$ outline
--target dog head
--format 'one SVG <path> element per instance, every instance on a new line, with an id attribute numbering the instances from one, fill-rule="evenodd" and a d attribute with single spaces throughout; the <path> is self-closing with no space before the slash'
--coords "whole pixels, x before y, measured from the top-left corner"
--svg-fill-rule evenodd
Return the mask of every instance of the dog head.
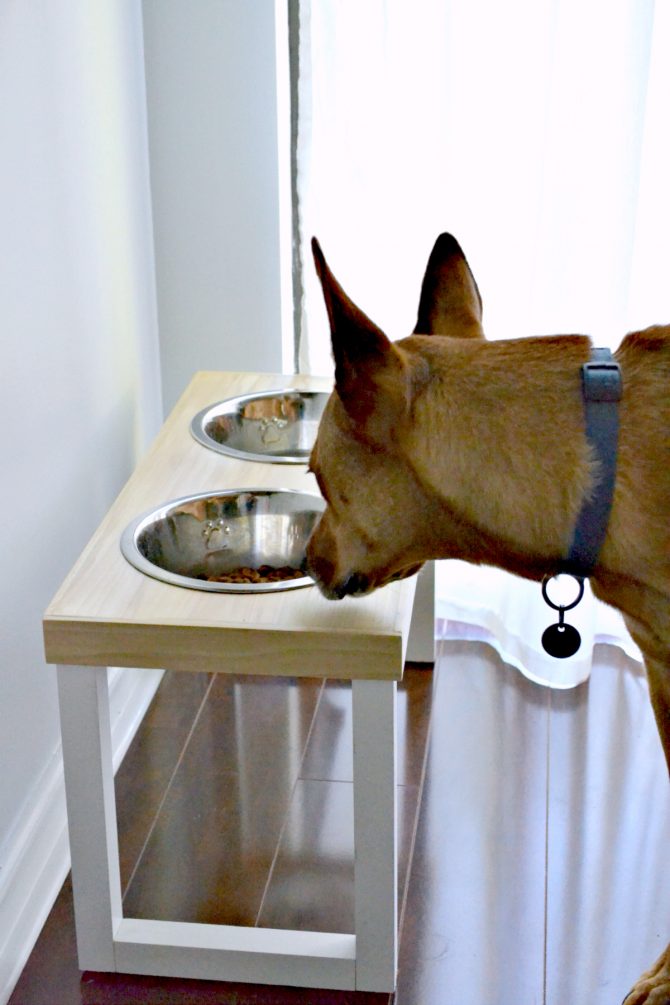
<path id="1" fill-rule="evenodd" d="M 414 403 L 430 380 L 430 356 L 424 335 L 482 339 L 480 294 L 463 253 L 453 236 L 442 234 L 433 248 L 423 282 L 415 334 L 394 344 L 347 296 L 327 265 L 317 241 L 312 246 L 330 323 L 335 370 L 335 387 L 324 412 L 309 463 L 328 506 L 309 540 L 307 551 L 308 568 L 324 595 L 331 599 L 365 594 L 391 581 L 416 573 L 427 559 L 435 556 L 435 531 L 449 520 L 438 497 L 418 479 L 406 442 Z"/>

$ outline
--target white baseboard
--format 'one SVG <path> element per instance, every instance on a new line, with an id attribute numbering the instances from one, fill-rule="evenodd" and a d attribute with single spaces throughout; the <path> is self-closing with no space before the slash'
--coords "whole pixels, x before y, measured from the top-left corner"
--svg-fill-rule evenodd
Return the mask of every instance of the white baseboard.
<path id="1" fill-rule="evenodd" d="M 6 1005 L 68 873 L 70 864 L 61 751 L 59 747 L 41 777 L 27 806 L 16 824 L 0 870 L 0 1005 Z M 162 670 L 122 670 L 114 668 L 109 671 L 110 709 L 114 766 L 118 768 L 141 722 L 161 680 Z"/>

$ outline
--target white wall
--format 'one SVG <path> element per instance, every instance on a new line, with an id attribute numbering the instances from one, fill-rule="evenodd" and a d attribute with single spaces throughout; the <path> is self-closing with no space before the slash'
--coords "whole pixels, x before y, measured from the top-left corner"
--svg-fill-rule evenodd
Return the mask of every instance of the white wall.
<path id="1" fill-rule="evenodd" d="M 0 348 L 0 455 L 2 466 L 0 523 L 0 1002 L 6 998 L 24 947 L 39 922 L 38 911 L 50 908 L 38 884 L 62 881 L 67 851 L 55 853 L 55 837 L 39 825 L 63 819 L 56 690 L 53 670 L 44 664 L 41 618 L 46 605 L 132 469 L 138 456 L 160 423 L 161 408 L 151 230 L 140 7 L 136 0 L 70 0 L 65 4 L 9 0 L 0 6 Z M 127 683 L 116 690 L 137 710 L 137 695 L 129 696 Z"/>
<path id="2" fill-rule="evenodd" d="M 290 207 L 287 14 L 285 0 L 197 0 L 143 0 L 151 172 L 164 404 L 167 413 L 195 371 L 202 369 L 290 372 L 292 368 L 291 243 L 290 218 L 283 212 Z"/>
<path id="3" fill-rule="evenodd" d="M 292 357 L 288 72 L 286 0 L 197 0 L 145 0 L 147 91 L 141 0 L 68 0 L 68 4 L 6 0 L 0 6 L 0 348 L 0 454 L 3 472 L 0 514 L 0 1005 L 6 1001 L 69 867 L 55 677 L 44 661 L 41 626 L 43 611 L 161 423 L 161 372 L 167 412 L 196 368 L 289 370 Z M 118 764 L 158 683 L 160 672 L 111 670 L 110 685 L 114 757 Z M 155 217 L 161 326 L 159 344 L 152 204 Z M 146 105 L 151 121 L 151 178 Z"/>

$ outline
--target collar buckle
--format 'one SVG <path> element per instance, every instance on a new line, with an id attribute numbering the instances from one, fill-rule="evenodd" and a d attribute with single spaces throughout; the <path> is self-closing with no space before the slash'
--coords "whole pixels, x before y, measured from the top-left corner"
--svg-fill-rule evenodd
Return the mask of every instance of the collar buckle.
<path id="1" fill-rule="evenodd" d="M 620 368 L 617 362 L 596 358 L 582 365 L 582 384 L 584 401 L 616 402 L 622 399 L 622 384 Z M 603 350 L 594 350 L 594 355 L 601 352 Z"/>

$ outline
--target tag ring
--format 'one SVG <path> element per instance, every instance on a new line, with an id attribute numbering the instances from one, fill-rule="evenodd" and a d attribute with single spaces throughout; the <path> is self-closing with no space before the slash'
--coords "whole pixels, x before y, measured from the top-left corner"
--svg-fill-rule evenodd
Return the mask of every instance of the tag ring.
<path id="1" fill-rule="evenodd" d="M 553 575 L 548 575 L 543 578 L 542 583 L 542 595 L 545 602 L 553 609 L 557 611 L 569 611 L 579 604 L 584 594 L 584 578 L 566 573 L 560 573 L 563 575 L 569 575 L 578 583 L 578 594 L 575 600 L 568 604 L 556 604 L 549 598 L 547 588 L 548 582 L 556 577 Z"/>

